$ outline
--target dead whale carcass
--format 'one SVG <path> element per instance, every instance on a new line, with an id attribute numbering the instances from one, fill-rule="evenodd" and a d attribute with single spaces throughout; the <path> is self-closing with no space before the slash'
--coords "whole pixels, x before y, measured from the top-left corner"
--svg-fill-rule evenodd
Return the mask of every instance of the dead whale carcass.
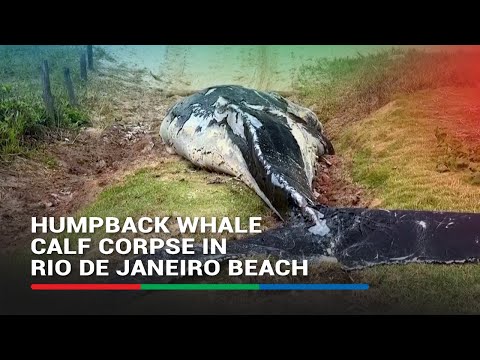
<path id="1" fill-rule="evenodd" d="M 164 142 L 173 148 L 175 152 L 198 166 L 225 173 L 238 177 L 255 191 L 275 213 L 281 217 L 293 206 L 299 208 L 319 225 L 321 224 L 321 215 L 313 209 L 312 181 L 315 173 L 315 164 L 319 155 L 334 153 L 333 146 L 323 133 L 322 125 L 313 112 L 274 93 L 267 93 L 239 86 L 216 86 L 198 92 L 184 99 L 172 107 L 163 121 L 160 130 L 160 134 Z"/>
<path id="2" fill-rule="evenodd" d="M 430 263 L 442 263 L 480 261 L 480 214 L 464 213 L 352 208 L 322 208 L 320 214 L 312 200 L 311 189 L 315 160 L 319 154 L 330 154 L 335 151 L 323 134 L 321 125 L 312 112 L 279 96 L 235 86 L 220 86 L 204 90 L 184 99 L 170 110 L 161 127 L 161 136 L 165 142 L 186 158 L 198 165 L 237 176 L 254 189 L 275 212 L 292 206 L 300 208 L 308 217 L 292 217 L 283 226 L 239 240 L 229 240 L 227 254 L 204 254 L 201 244 L 196 244 L 195 257 L 203 262 L 212 259 L 223 261 L 254 256 L 274 256 L 280 259 L 308 259 L 324 261 L 338 261 L 345 269 L 355 269 L 381 264 L 417 262 Z M 159 250 L 156 254 L 139 256 L 144 260 L 178 259 L 179 255 L 172 255 Z M 313 228 L 308 218 L 315 220 L 317 224 Z M 162 281 L 171 281 L 171 278 L 162 277 Z M 179 258 L 191 259 L 191 254 Z"/>

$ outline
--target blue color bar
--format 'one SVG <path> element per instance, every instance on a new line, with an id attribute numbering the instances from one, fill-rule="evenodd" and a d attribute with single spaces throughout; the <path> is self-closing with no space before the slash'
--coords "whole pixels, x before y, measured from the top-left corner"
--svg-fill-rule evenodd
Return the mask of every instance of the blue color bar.
<path id="1" fill-rule="evenodd" d="M 261 290 L 369 290 L 369 285 L 367 284 L 259 284 Z"/>

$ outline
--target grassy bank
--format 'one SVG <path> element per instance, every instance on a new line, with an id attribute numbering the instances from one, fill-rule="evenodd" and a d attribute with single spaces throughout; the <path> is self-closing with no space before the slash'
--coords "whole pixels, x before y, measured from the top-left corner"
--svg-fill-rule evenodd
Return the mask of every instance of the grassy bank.
<path id="1" fill-rule="evenodd" d="M 336 118 L 346 117 L 348 121 L 359 120 L 393 100 L 399 95 L 410 94 L 420 90 L 436 88 L 446 86 L 467 86 L 475 84 L 479 78 L 477 73 L 473 78 L 471 68 L 479 58 L 478 54 L 472 53 L 425 52 L 418 50 L 393 49 L 376 52 L 370 55 L 332 59 L 321 59 L 303 66 L 299 70 L 296 88 L 305 104 L 314 108 L 324 123 Z"/>
<path id="2" fill-rule="evenodd" d="M 33 140 L 40 137 L 50 129 L 61 128 L 75 128 L 88 122 L 88 115 L 82 104 L 85 92 L 84 85 L 79 77 L 79 52 L 84 47 L 76 46 L 0 46 L 0 155 L 15 154 L 25 151 L 28 144 Z M 52 93 L 55 99 L 55 119 L 48 118 L 42 99 L 42 90 L 40 78 L 40 67 L 43 60 L 48 60 L 49 64 Z M 70 67 L 72 79 L 80 106 L 69 106 L 67 92 L 64 85 L 63 74 L 64 67 Z"/>
<path id="3" fill-rule="evenodd" d="M 300 72 L 298 88 L 301 92 L 303 101 L 314 108 L 333 140 L 338 153 L 347 160 L 347 170 L 355 182 L 366 188 L 375 205 L 390 208 L 437 210 L 477 211 L 480 209 L 480 143 L 477 132 L 478 105 L 480 92 L 476 88 L 479 77 L 472 64 L 479 59 L 478 53 L 431 53 L 414 50 L 400 50 L 396 49 L 366 56 L 332 60 L 323 60 L 304 66 Z"/>
<path id="4" fill-rule="evenodd" d="M 378 200 L 376 206 L 411 209 L 479 211 L 480 187 L 474 184 L 478 167 L 477 150 L 470 126 L 458 127 L 459 120 L 473 124 L 478 115 L 470 105 L 479 96 L 471 87 L 475 81 L 460 70 L 457 58 L 450 54 L 428 54 L 415 51 L 402 52 L 392 51 L 361 57 L 320 62 L 305 66 L 300 73 L 301 102 L 313 108 L 325 123 L 327 131 L 334 134 L 334 142 L 339 155 L 347 160 L 348 170 L 356 183 L 366 188 L 369 195 Z M 192 172 L 184 161 L 173 164 L 163 164 L 157 168 L 143 170 L 128 177 L 121 183 L 110 188 L 101 194 L 97 201 L 80 212 L 80 216 L 139 216 L 143 215 L 206 216 L 242 216 L 265 215 L 266 207 L 249 189 L 222 176 L 226 183 L 208 184 L 210 177 L 218 175 L 200 171 Z M 380 266 L 345 274 L 338 265 L 319 266 L 311 270 L 310 282 L 363 282 L 371 284 L 371 289 L 351 299 L 360 311 L 374 312 L 443 313 L 478 313 L 480 309 L 476 300 L 480 290 L 478 282 L 479 269 L 478 265 L 412 265 Z M 295 277 L 291 282 L 303 280 Z"/>
<path id="5" fill-rule="evenodd" d="M 104 218 L 113 216 L 124 220 L 128 215 L 137 219 L 143 216 L 171 216 L 169 223 L 170 237 L 184 237 L 175 225 L 177 216 L 184 217 L 229 217 L 232 222 L 235 217 L 241 217 L 243 227 L 248 224 L 248 218 L 252 216 L 261 216 L 263 220 L 263 229 L 271 227 L 276 221 L 271 212 L 254 192 L 244 184 L 228 176 L 208 172 L 196 169 L 186 161 L 175 158 L 155 167 L 145 168 L 127 176 L 124 180 L 104 190 L 99 196 L 97 200 L 80 211 L 77 215 L 88 217 L 96 216 Z M 220 238 L 219 234 L 208 234 L 201 235 L 197 240 L 204 237 L 213 237 Z M 98 240 L 109 235 L 99 233 L 94 235 Z M 222 237 L 231 238 L 236 235 L 224 233 Z M 158 234 L 159 237 L 164 238 L 164 234 Z M 134 236 L 134 234 L 126 234 L 125 236 Z"/>
<path id="6" fill-rule="evenodd" d="M 351 125 L 340 135 L 336 144 L 339 152 L 350 160 L 350 167 L 354 180 L 368 188 L 378 200 L 377 205 L 388 208 L 469 211 L 480 212 L 480 187 L 478 182 L 480 166 L 479 140 L 474 136 L 477 126 L 473 123 L 479 114 L 478 110 L 472 111 L 468 105 L 477 101 L 480 92 L 476 89 L 443 88 L 425 91 L 399 98 L 368 117 Z"/>
<path id="7" fill-rule="evenodd" d="M 480 294 L 480 266 L 476 264 L 450 265 L 429 264 L 410 264 L 406 265 L 378 266 L 361 271 L 350 274 L 355 281 L 370 284 L 370 289 L 358 296 L 358 304 L 370 312 L 379 313 L 438 314 L 480 314 L 480 304 L 477 299 Z"/>
<path id="8" fill-rule="evenodd" d="M 347 169 L 355 182 L 366 189 L 379 207 L 414 209 L 478 211 L 480 202 L 478 137 L 474 126 L 479 114 L 475 102 L 479 94 L 472 87 L 477 79 L 460 70 L 471 60 L 470 55 L 435 54 L 396 50 L 365 56 L 332 60 L 321 60 L 301 68 L 298 84 L 302 102 L 315 110 L 333 138 L 338 154 L 347 160 Z M 128 216 L 200 216 L 235 217 L 263 216 L 265 228 L 275 224 L 275 219 L 260 199 L 247 187 L 229 177 L 194 169 L 187 162 L 176 159 L 131 174 L 101 192 L 97 199 L 74 215 L 124 218 Z M 478 265 L 411 265 L 402 266 L 381 266 L 346 274 L 336 265 L 320 266 L 312 271 L 311 282 L 365 282 L 371 285 L 370 291 L 355 296 L 354 303 L 371 312 L 405 311 L 418 313 L 435 312 L 480 312 L 477 298 L 480 293 Z M 62 66 L 72 63 L 74 83 L 79 84 L 76 69 L 78 49 L 73 47 L 59 53 L 57 48 L 36 49 L 37 57 L 28 65 L 15 63 L 20 55 L 12 51 L 9 61 L 0 62 L 0 76 L 6 107 L 0 118 L 0 151 L 11 154 L 22 150 L 26 137 L 37 134 L 38 128 L 57 126 L 46 121 L 40 94 L 39 63 L 47 54 L 40 51 L 50 51 L 53 89 L 67 126 L 79 123 L 69 116 L 61 74 Z M 82 103 L 101 104 L 99 112 L 105 119 L 105 125 L 113 120 L 112 87 L 105 86 L 105 95 L 80 93 Z M 139 109 L 131 107 L 127 113 L 137 113 Z M 116 86 L 123 89 L 124 83 L 119 81 Z M 291 281 L 303 281 L 297 277 Z M 99 238 L 106 234 L 95 234 Z M 20 81 L 13 81 L 19 75 Z"/>
<path id="9" fill-rule="evenodd" d="M 417 51 L 399 51 L 395 50 L 374 55 L 330 61 L 323 61 L 303 67 L 299 79 L 302 100 L 316 111 L 333 140 L 338 155 L 346 160 L 347 166 L 345 170 L 355 183 L 366 189 L 365 194 L 373 200 L 372 207 L 429 210 L 480 211 L 479 161 L 480 153 L 478 126 L 480 91 L 475 87 L 479 77 L 469 67 L 478 54 L 424 53 Z M 480 309 L 476 300 L 480 289 L 478 265 L 430 265 L 413 264 L 405 265 L 379 266 L 350 273 L 352 281 L 369 283 L 372 289 L 358 296 L 358 305 L 372 312 L 443 313 L 478 313 Z"/>
<path id="10" fill-rule="evenodd" d="M 258 196 L 241 182 L 225 175 L 206 172 L 193 167 L 186 161 L 175 158 L 155 167 L 143 169 L 127 176 L 123 181 L 108 188 L 100 195 L 97 201 L 81 211 L 80 216 L 114 216 L 120 218 L 160 215 L 173 217 L 180 216 L 213 216 L 242 217 L 244 221 L 248 216 L 261 215 L 266 215 L 270 213 Z"/>

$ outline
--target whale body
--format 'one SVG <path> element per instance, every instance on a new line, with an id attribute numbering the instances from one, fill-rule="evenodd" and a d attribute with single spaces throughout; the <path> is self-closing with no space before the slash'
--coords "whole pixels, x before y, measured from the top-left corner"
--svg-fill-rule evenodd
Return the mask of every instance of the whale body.
<path id="1" fill-rule="evenodd" d="M 335 153 L 332 145 L 323 133 L 322 125 L 313 112 L 278 95 L 235 86 L 216 86 L 198 92 L 184 99 L 172 107 L 163 121 L 160 131 L 162 139 L 178 153 L 198 166 L 237 176 L 253 189 L 281 217 L 289 209 L 300 209 L 303 217 L 292 216 L 281 226 L 259 234 L 237 240 L 230 240 L 227 254 L 204 254 L 201 244 L 196 244 L 194 257 L 204 262 L 211 259 L 221 261 L 256 256 L 274 256 L 280 259 L 304 259 L 339 262 L 345 269 L 358 269 L 380 264 L 476 262 L 480 261 L 480 214 L 358 208 L 332 208 L 315 206 L 311 187 L 318 155 Z M 162 250 L 152 254 L 138 256 L 144 260 L 178 259 L 178 255 L 172 255 Z M 158 281 L 173 281 L 167 277 L 160 277 Z M 192 254 L 182 258 L 191 259 Z"/>
<path id="2" fill-rule="evenodd" d="M 312 191 L 312 182 L 315 175 L 315 164 L 319 156 L 334 153 L 334 148 L 323 132 L 323 126 L 313 111 L 292 102 L 275 93 L 269 93 L 243 87 L 223 85 L 207 88 L 183 99 L 169 110 L 160 127 L 160 135 L 163 141 L 178 154 L 200 167 L 232 175 L 241 180 L 253 189 L 281 219 L 294 207 L 314 217 L 312 207 L 314 203 Z"/>

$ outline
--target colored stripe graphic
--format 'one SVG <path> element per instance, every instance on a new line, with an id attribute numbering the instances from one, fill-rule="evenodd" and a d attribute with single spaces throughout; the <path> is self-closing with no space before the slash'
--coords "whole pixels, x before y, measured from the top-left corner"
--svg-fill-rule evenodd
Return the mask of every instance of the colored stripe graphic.
<path id="1" fill-rule="evenodd" d="M 140 290 L 141 288 L 140 284 L 32 284 L 31 287 L 32 290 Z"/>
<path id="2" fill-rule="evenodd" d="M 31 284 L 31 290 L 171 290 L 188 290 L 217 290 L 221 291 L 228 290 L 299 290 L 369 290 L 369 284 Z"/>
<path id="3" fill-rule="evenodd" d="M 260 290 L 259 284 L 141 284 L 141 290 Z"/>
<path id="4" fill-rule="evenodd" d="M 367 284 L 260 284 L 260 290 L 369 290 L 369 285 Z"/>

